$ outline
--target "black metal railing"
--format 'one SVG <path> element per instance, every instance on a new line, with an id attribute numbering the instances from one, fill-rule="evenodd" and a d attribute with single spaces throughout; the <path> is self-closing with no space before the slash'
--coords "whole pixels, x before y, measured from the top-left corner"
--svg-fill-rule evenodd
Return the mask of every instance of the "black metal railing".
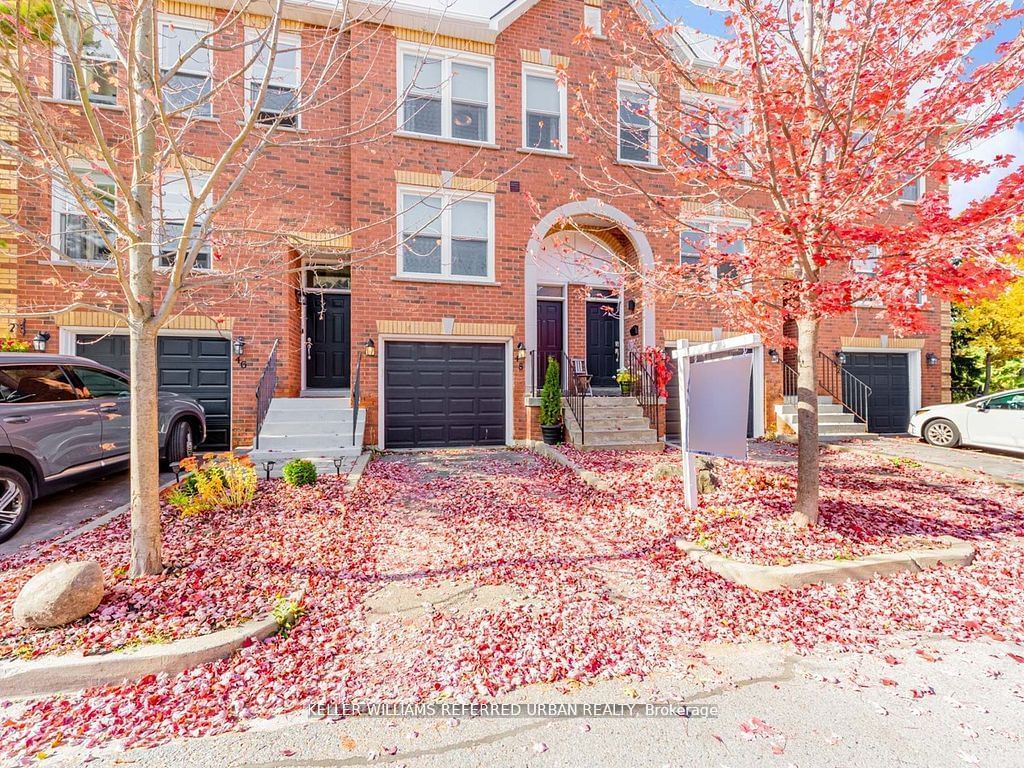
<path id="1" fill-rule="evenodd" d="M 580 445 L 585 444 L 585 418 L 586 410 L 585 405 L 588 394 L 588 387 L 579 376 L 574 375 L 571 362 L 568 356 L 563 352 L 562 357 L 562 366 L 565 373 L 565 388 L 563 393 L 566 403 L 573 415 L 580 430 Z"/>
<path id="2" fill-rule="evenodd" d="M 535 350 L 530 350 L 528 353 L 529 376 L 530 394 L 531 397 L 536 397 L 538 391 L 537 376 L 538 370 Z"/>
<path id="3" fill-rule="evenodd" d="M 355 443 L 358 424 L 360 405 L 361 371 L 361 365 L 364 353 L 361 349 L 356 360 L 357 361 L 351 393 L 353 417 L 352 438 L 353 446 L 361 449 L 363 446 L 356 446 Z"/>
<path id="4" fill-rule="evenodd" d="M 870 398 L 872 391 L 871 387 L 845 369 L 841 363 L 826 354 L 819 351 L 817 355 L 817 391 L 826 393 L 864 424 L 868 424 Z M 799 392 L 797 371 L 787 364 L 783 363 L 783 395 L 796 398 Z"/>
<path id="5" fill-rule="evenodd" d="M 275 339 L 257 385 L 255 394 L 256 400 L 256 417 L 255 426 L 254 449 L 258 449 L 260 432 L 275 392 L 278 380 L 277 373 L 277 354 L 279 339 Z"/>
<path id="6" fill-rule="evenodd" d="M 660 428 L 659 393 L 655 376 L 651 365 L 644 360 L 641 354 L 632 349 L 628 354 L 627 361 L 627 369 L 630 375 L 630 395 L 636 397 L 643 411 L 644 415 L 653 426 L 657 434 Z"/>

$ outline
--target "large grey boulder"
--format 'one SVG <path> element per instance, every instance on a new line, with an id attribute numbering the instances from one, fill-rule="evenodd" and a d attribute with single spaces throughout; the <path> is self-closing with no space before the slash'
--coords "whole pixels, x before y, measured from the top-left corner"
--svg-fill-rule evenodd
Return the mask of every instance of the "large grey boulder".
<path id="1" fill-rule="evenodd" d="M 58 626 L 69 623 L 88 614 L 97 608 L 103 597 L 103 575 L 99 564 L 94 561 L 56 562 L 47 566 L 28 581 L 17 596 L 13 606 L 13 616 L 19 625 L 29 628 L 42 628 Z"/>

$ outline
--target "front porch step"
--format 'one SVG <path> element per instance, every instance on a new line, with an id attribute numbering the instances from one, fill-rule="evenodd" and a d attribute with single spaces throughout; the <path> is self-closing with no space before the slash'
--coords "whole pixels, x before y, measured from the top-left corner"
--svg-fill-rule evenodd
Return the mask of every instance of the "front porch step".
<path id="1" fill-rule="evenodd" d="M 834 402 L 831 396 L 818 396 L 818 432 L 822 441 L 837 441 L 845 439 L 874 437 L 873 433 L 868 432 L 867 425 L 859 421 L 853 413 L 846 412 L 842 405 Z M 782 404 L 775 405 L 776 419 L 781 431 L 782 424 L 791 428 L 793 433 L 798 433 L 798 417 L 795 397 L 787 396 Z"/>
<path id="2" fill-rule="evenodd" d="M 569 442 L 579 450 L 651 451 L 656 452 L 664 450 L 664 446 L 635 398 L 619 396 L 595 396 L 585 398 L 583 406 L 585 432 L 581 430 L 569 405 L 564 408 L 566 431 Z"/>
<path id="3" fill-rule="evenodd" d="M 352 457 L 359 456 L 362 452 L 361 447 L 350 446 L 332 449 L 264 449 L 261 443 L 260 449 L 252 451 L 249 455 L 255 463 L 259 464 L 272 459 L 275 463 L 282 464 L 294 458 L 298 458 L 314 460 L 331 461 L 336 457 Z"/>
<path id="4" fill-rule="evenodd" d="M 845 413 L 843 406 L 840 404 L 832 402 L 825 402 L 819 401 L 818 406 L 819 415 L 824 414 L 841 414 Z M 784 403 L 778 407 L 783 414 L 797 414 L 797 404 L 795 403 Z"/>
<path id="5" fill-rule="evenodd" d="M 351 396 L 351 390 L 347 388 L 341 388 L 337 389 L 304 389 L 300 391 L 300 399 L 313 399 L 336 398 L 349 399 Z"/>
<path id="6" fill-rule="evenodd" d="M 365 411 L 361 410 L 357 418 L 347 398 L 273 398 L 258 436 L 253 456 L 254 460 L 284 462 L 292 458 L 301 458 L 331 460 L 336 457 L 358 456 L 362 449 L 365 426 Z"/>

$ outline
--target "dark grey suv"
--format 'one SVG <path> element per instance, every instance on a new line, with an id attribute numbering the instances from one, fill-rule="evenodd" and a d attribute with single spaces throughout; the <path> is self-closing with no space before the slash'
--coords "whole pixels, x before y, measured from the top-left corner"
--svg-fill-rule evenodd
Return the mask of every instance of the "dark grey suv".
<path id="1" fill-rule="evenodd" d="M 130 421 L 129 384 L 124 374 L 84 358 L 49 354 L 0 353 L 0 543 L 10 538 L 22 526 L 34 499 L 92 476 L 124 468 L 128 461 Z M 205 439 L 206 425 L 204 409 L 195 400 L 170 393 L 159 394 L 159 427 L 162 460 L 168 463 L 180 461 Z"/>

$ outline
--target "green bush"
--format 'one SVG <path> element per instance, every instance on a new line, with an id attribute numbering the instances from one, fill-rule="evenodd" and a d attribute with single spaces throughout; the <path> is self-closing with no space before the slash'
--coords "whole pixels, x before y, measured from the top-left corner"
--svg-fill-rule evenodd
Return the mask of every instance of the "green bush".
<path id="1" fill-rule="evenodd" d="M 301 486 L 315 484 L 317 477 L 317 471 L 315 465 L 311 461 L 304 459 L 292 459 L 284 465 L 282 471 L 285 481 L 292 486 Z"/>
<path id="2" fill-rule="evenodd" d="M 560 383 L 560 373 L 558 360 L 550 356 L 541 395 L 540 414 L 540 424 L 546 426 L 554 426 L 562 423 L 562 395 Z"/>

